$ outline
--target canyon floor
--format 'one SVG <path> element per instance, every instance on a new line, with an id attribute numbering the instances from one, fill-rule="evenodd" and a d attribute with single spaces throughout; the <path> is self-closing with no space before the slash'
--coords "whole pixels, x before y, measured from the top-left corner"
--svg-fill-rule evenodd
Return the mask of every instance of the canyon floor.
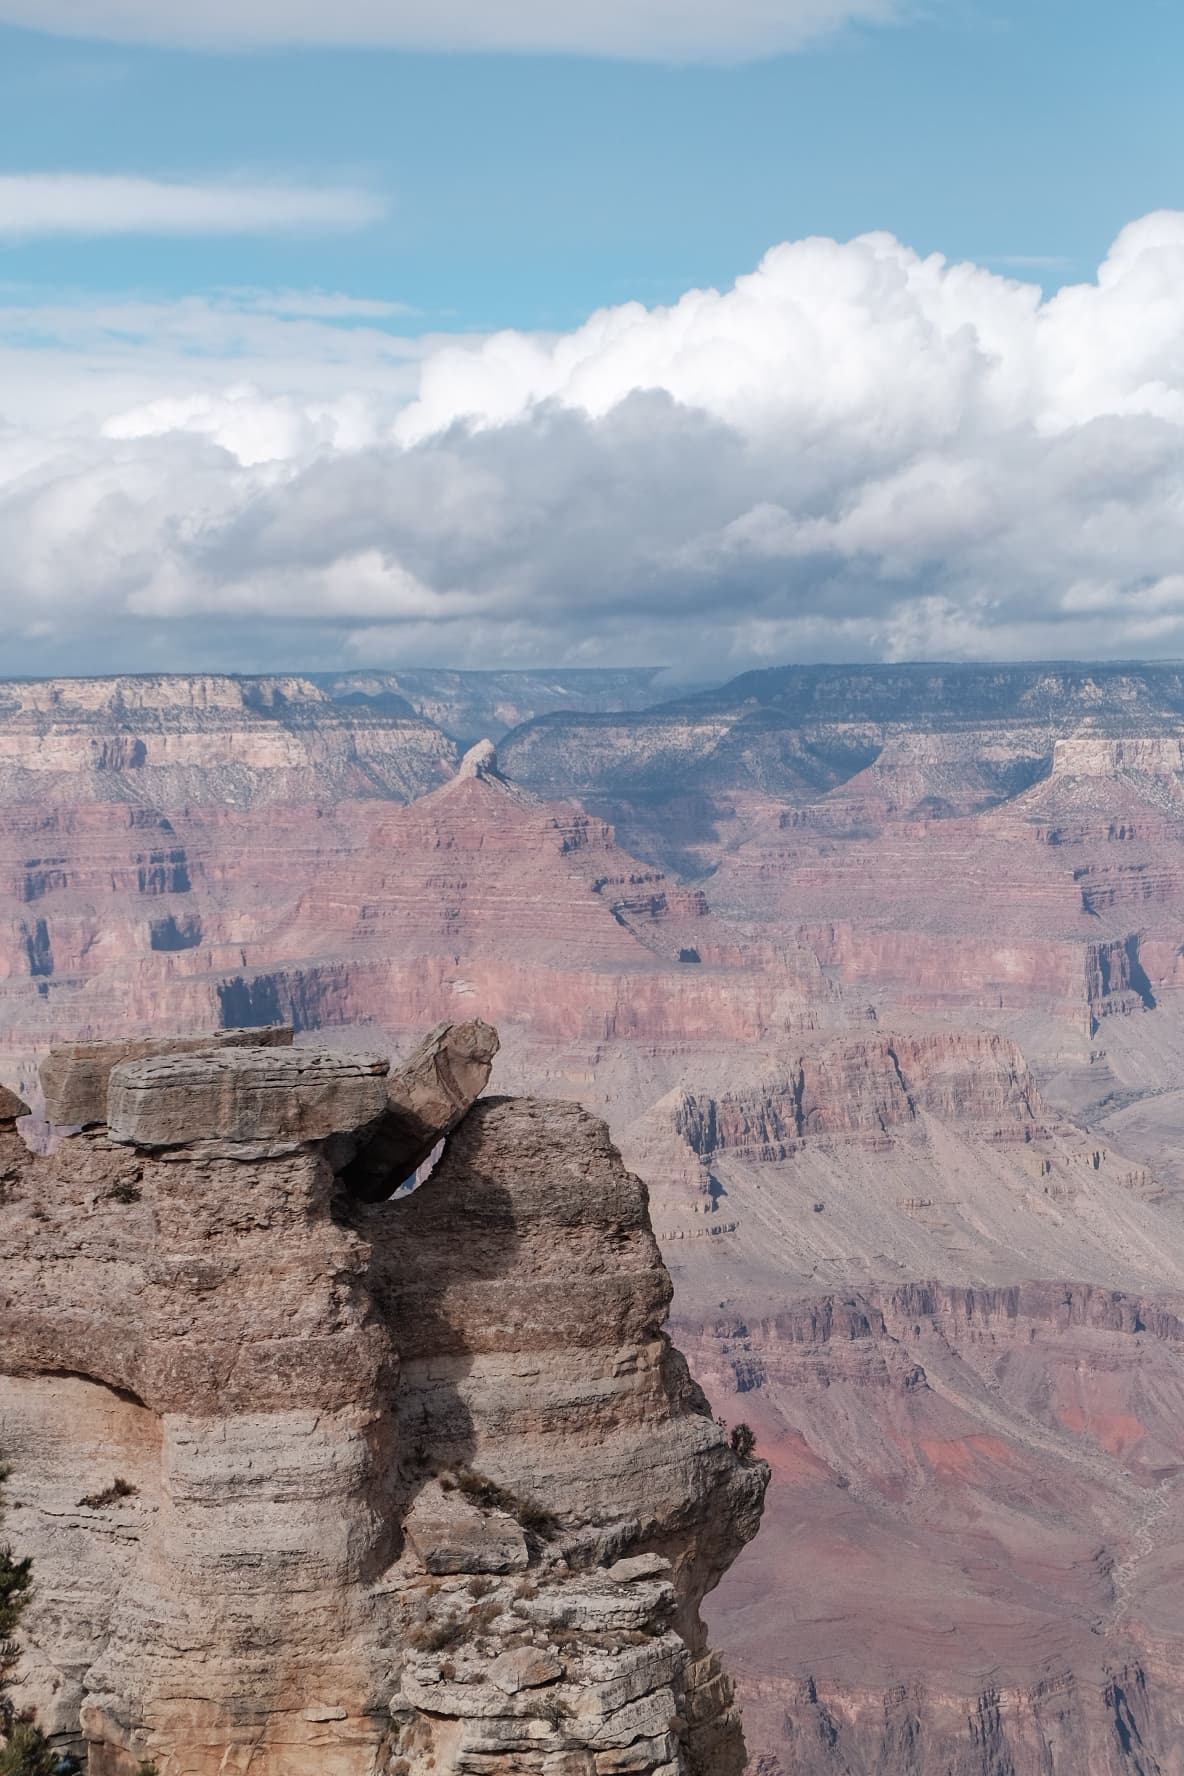
<path id="1" fill-rule="evenodd" d="M 51 1042 L 290 1020 L 301 1042 L 387 1050 L 442 1018 L 485 1017 L 502 1031 L 496 1088 L 577 1099 L 607 1120 L 627 1163 L 649 1182 L 653 1217 L 675 1285 L 674 1331 L 721 1417 L 751 1424 L 773 1472 L 762 1533 L 707 1602 L 713 1631 L 739 1681 L 752 1767 L 764 1776 L 1181 1776 L 1184 1750 L 1184 670 L 1046 666 L 781 668 L 663 702 L 656 674 L 370 674 L 286 679 L 145 678 L 0 684 L 0 1068 L 36 1109 L 37 1063 Z"/>

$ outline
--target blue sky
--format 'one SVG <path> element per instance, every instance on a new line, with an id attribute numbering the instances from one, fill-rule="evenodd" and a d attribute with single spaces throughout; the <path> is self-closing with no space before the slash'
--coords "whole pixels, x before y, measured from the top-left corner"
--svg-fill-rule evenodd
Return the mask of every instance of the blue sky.
<path id="1" fill-rule="evenodd" d="M 600 303 L 670 301 L 692 284 L 729 282 L 779 239 L 888 229 L 916 248 L 1001 266 L 1029 259 L 1046 286 L 1090 274 L 1121 225 L 1143 212 L 1180 203 L 1184 178 L 1177 86 L 1184 59 L 1184 10 L 1166 0 L 1073 4 L 1068 0 L 932 0 L 911 23 L 856 27 L 800 52 L 736 67 L 678 67 L 569 56 L 435 55 L 363 48 L 208 53 L 62 38 L 0 26 L 0 98 L 4 119 L 3 172 L 85 171 L 179 179 L 247 179 L 361 185 L 390 206 L 380 222 L 326 240 L 317 232 L 178 239 L 19 240 L 0 247 L 0 279 L 51 289 L 133 289 L 171 295 L 218 285 L 331 286 L 408 305 L 411 328 L 570 327 Z"/>
<path id="2" fill-rule="evenodd" d="M 0 589 L 8 672 L 397 665 L 660 664 L 699 680 L 789 659 L 1158 657 L 1184 650 L 1184 153 L 1179 122 L 1184 10 L 1173 0 L 497 0 L 0 0 Z"/>

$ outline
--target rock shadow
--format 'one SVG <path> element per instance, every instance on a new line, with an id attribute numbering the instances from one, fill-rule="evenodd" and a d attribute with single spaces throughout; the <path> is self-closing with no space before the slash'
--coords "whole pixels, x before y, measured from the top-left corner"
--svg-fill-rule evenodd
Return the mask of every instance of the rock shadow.
<path id="1" fill-rule="evenodd" d="M 483 1123 L 500 1099 L 482 1099 L 447 1138 L 430 1174 L 419 1186 L 373 1206 L 354 1205 L 351 1218 L 372 1244 L 370 1280 L 376 1312 L 387 1329 L 399 1359 L 399 1376 L 393 1405 L 398 1451 L 398 1478 L 392 1502 L 401 1522 L 424 1485 L 437 1474 L 473 1465 L 479 1441 L 467 1384 L 479 1354 L 497 1349 L 505 1318 L 498 1297 L 517 1265 L 521 1242 L 515 1199 L 501 1175 L 496 1153 L 482 1149 Z"/>

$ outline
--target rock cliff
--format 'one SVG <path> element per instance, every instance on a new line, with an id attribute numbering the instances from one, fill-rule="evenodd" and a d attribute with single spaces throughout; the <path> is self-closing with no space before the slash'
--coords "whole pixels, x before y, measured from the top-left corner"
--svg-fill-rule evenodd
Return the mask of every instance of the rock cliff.
<path id="1" fill-rule="evenodd" d="M 46 1101 L 86 1112 L 84 1128 L 39 1159 L 15 1133 L 22 1102 L 0 1097 L 0 1418 L 10 1479 L 7 1532 L 37 1572 L 17 1693 L 61 1743 L 87 1748 L 91 1776 L 122 1776 L 150 1757 L 165 1776 L 248 1770 L 255 1776 L 739 1776 L 745 1754 L 730 1685 L 704 1635 L 699 1604 L 757 1527 L 768 1470 L 736 1455 L 663 1328 L 672 1290 L 649 1225 L 645 1186 L 626 1170 L 603 1125 L 573 1103 L 479 1098 L 497 1043 L 490 1029 L 440 1027 L 393 1073 L 383 1056 L 285 1047 L 281 1031 L 244 1032 L 200 1048 L 191 1041 L 79 1046 L 47 1063 Z M 444 1149 L 419 1189 L 401 1188 L 439 1138 Z M 89 1115 L 105 1082 L 106 1118 Z"/>
<path id="2" fill-rule="evenodd" d="M 446 779 L 456 758 L 456 744 L 407 704 L 395 708 L 337 702 L 309 679 L 299 676 L 243 678 L 212 674 L 0 682 L 0 806 L 122 803 L 153 807 L 220 802 L 242 807 L 355 795 L 410 799 Z"/>

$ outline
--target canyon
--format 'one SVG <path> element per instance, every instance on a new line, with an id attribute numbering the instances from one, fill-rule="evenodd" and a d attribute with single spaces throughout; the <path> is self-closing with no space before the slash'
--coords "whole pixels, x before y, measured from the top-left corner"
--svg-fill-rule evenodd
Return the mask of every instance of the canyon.
<path id="1" fill-rule="evenodd" d="M 1170 666 L 783 667 L 664 700 L 656 675 L 410 673 L 31 682 L 0 687 L 0 1076 L 30 1104 L 21 1146 L 58 1171 L 95 1136 L 52 1129 L 38 1069 L 52 1046 L 291 1025 L 298 1055 L 399 1054 L 429 1025 L 482 1018 L 499 1028 L 495 1089 L 586 1107 L 648 1189 L 653 1228 L 675 1285 L 671 1329 L 720 1417 L 751 1424 L 772 1473 L 761 1536 L 708 1597 L 705 1615 L 742 1701 L 751 1766 L 761 1776 L 1135 1776 L 1184 1770 L 1181 1592 L 1184 1350 L 1184 669 Z M 397 1210 L 446 1269 L 448 1228 L 432 1218 L 441 1168 Z M 488 1114 L 472 1112 L 444 1150 L 454 1165 Z M 386 1258 L 393 1326 L 412 1278 Z M 400 1322 L 403 1372 L 429 1361 Z M 517 1123 L 507 1153 L 534 1152 Z"/>

